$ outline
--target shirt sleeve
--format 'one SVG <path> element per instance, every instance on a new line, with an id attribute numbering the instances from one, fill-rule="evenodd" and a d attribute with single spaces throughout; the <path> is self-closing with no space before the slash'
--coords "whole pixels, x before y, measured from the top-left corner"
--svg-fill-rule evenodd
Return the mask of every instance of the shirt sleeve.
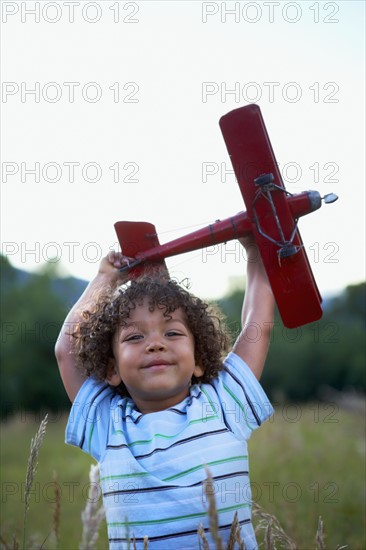
<path id="1" fill-rule="evenodd" d="M 107 441 L 112 402 L 115 393 L 112 388 L 108 384 L 96 380 L 91 377 L 84 382 L 77 395 L 71 409 L 66 429 L 66 443 L 79 447 L 99 461 L 106 447 Z"/>
<path id="2" fill-rule="evenodd" d="M 220 373 L 218 378 L 213 381 L 213 385 L 217 393 L 220 407 L 225 423 L 231 431 L 241 438 L 249 439 L 252 432 L 259 427 L 265 421 L 273 415 L 274 411 L 272 406 L 262 387 L 247 364 L 237 355 L 231 352 L 224 361 L 224 370 Z"/>

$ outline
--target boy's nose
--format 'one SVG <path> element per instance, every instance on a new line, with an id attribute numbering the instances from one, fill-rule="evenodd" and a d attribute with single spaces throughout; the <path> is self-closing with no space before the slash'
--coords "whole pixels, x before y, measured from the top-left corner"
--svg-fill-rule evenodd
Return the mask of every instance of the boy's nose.
<path id="1" fill-rule="evenodd" d="M 163 351 L 165 351 L 167 348 L 165 344 L 161 342 L 157 341 L 153 341 L 148 343 L 147 348 L 146 348 L 148 352 Z"/>

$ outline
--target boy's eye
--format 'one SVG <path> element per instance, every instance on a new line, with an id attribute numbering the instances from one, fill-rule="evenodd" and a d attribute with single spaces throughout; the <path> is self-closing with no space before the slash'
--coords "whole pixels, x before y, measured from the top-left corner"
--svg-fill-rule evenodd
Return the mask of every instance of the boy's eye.
<path id="1" fill-rule="evenodd" d="M 182 335 L 181 332 L 175 330 L 171 330 L 166 333 L 167 336 L 178 336 Z"/>
<path id="2" fill-rule="evenodd" d="M 126 341 L 136 341 L 144 337 L 140 334 L 133 334 L 128 336 L 123 340 Z"/>

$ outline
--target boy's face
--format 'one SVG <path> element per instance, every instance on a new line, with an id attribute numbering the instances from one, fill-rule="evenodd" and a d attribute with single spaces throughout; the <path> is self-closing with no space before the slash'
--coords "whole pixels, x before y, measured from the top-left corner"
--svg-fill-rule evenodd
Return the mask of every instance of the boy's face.
<path id="1" fill-rule="evenodd" d="M 111 365 L 111 373 L 108 377 L 109 384 L 116 386 L 123 381 L 136 405 L 143 414 L 163 410 L 173 406 L 181 401 L 188 395 L 192 374 L 198 377 L 203 374 L 202 368 L 195 363 L 194 350 L 194 338 L 188 327 L 182 309 L 178 309 L 165 318 L 163 314 L 163 310 L 155 307 L 154 311 L 149 311 L 147 299 L 142 305 L 138 305 L 130 314 L 127 326 L 123 327 L 116 332 L 113 345 L 114 359 Z"/>

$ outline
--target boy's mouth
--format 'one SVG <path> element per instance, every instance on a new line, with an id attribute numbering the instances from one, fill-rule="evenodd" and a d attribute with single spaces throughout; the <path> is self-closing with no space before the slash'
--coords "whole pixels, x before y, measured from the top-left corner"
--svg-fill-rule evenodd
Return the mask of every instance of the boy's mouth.
<path id="1" fill-rule="evenodd" d="M 164 367 L 170 365 L 170 364 L 168 361 L 157 358 L 151 361 L 143 367 L 143 368 L 147 369 L 157 367 L 155 368 Z"/>

